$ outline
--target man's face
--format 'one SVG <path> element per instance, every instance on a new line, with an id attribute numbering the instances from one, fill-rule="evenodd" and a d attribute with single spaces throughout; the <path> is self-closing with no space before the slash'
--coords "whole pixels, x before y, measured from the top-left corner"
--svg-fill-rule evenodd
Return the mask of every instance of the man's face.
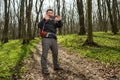
<path id="1" fill-rule="evenodd" d="M 47 14 L 49 16 L 54 16 L 53 11 L 48 11 Z"/>

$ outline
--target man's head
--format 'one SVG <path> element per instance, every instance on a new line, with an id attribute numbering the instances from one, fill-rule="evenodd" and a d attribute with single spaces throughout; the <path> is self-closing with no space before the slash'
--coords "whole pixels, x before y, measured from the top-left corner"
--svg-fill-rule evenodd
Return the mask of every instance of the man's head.
<path id="1" fill-rule="evenodd" d="M 47 15 L 50 16 L 54 16 L 53 10 L 52 9 L 48 9 L 46 12 Z"/>

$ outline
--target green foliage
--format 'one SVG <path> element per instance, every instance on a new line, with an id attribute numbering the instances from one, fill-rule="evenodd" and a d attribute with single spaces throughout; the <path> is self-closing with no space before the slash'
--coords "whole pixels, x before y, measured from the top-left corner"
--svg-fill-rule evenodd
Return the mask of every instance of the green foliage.
<path id="1" fill-rule="evenodd" d="M 26 58 L 28 57 L 31 50 L 33 50 L 33 49 L 37 43 L 38 43 L 39 39 L 34 39 L 36 40 L 33 40 L 29 43 L 31 44 L 26 45 L 22 45 L 22 41 L 18 40 L 10 40 L 8 43 L 4 44 L 0 43 L 0 80 L 2 79 L 5 80 L 10 80 L 14 72 L 14 68 L 19 64 Z"/>
<path id="2" fill-rule="evenodd" d="M 81 54 L 85 57 L 87 57 L 98 60 L 102 62 L 109 63 L 114 63 L 118 65 L 120 64 L 120 33 L 117 35 L 113 35 L 113 34 L 109 32 L 109 33 L 98 32 L 94 32 L 93 34 L 94 36 L 94 40 L 98 45 L 99 43 L 100 47 L 96 47 L 82 46 L 82 45 L 85 41 L 87 36 L 86 35 L 84 36 L 74 35 L 76 34 L 62 36 L 58 36 L 58 39 L 59 43 L 73 51 L 74 51 Z"/>

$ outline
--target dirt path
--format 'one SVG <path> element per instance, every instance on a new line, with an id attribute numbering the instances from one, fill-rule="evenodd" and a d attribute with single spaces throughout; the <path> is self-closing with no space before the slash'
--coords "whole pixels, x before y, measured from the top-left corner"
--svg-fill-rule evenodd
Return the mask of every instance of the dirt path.
<path id="1" fill-rule="evenodd" d="M 73 53 L 69 51 L 63 47 L 59 46 L 59 62 L 62 68 L 63 66 L 64 70 L 63 71 L 55 72 L 53 69 L 52 60 L 52 56 L 51 51 L 49 52 L 48 57 L 48 67 L 50 72 L 50 76 L 45 76 L 41 74 L 41 66 L 40 62 L 41 56 L 42 53 L 40 52 L 42 51 L 41 48 L 41 43 L 39 43 L 36 47 L 34 51 L 31 54 L 31 55 L 29 59 L 25 61 L 25 66 L 28 70 L 23 74 L 22 79 L 23 80 L 120 80 L 120 71 L 114 66 L 107 64 L 109 65 L 104 65 L 100 63 L 96 62 L 98 61 L 93 61 L 86 58 L 81 57 L 79 54 Z"/>

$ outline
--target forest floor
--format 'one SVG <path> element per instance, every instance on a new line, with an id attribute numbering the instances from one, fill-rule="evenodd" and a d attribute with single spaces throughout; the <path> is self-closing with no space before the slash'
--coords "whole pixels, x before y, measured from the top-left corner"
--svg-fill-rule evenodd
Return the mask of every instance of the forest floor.
<path id="1" fill-rule="evenodd" d="M 63 47 L 59 45 L 59 62 L 61 67 L 65 69 L 63 71 L 59 71 L 57 72 L 53 70 L 52 60 L 52 56 L 51 51 L 49 51 L 48 58 L 48 67 L 50 74 L 49 76 L 42 75 L 41 68 L 41 63 L 40 65 L 42 50 L 41 42 L 39 42 L 39 44 L 34 48 L 36 49 L 32 51 L 30 57 L 24 61 L 24 65 L 25 69 L 27 69 L 22 75 L 20 80 L 120 80 L 120 70 L 116 67 L 118 66 L 113 65 L 100 63 L 99 61 L 92 60 L 81 56 L 81 55 L 70 51 L 64 47 Z"/>

